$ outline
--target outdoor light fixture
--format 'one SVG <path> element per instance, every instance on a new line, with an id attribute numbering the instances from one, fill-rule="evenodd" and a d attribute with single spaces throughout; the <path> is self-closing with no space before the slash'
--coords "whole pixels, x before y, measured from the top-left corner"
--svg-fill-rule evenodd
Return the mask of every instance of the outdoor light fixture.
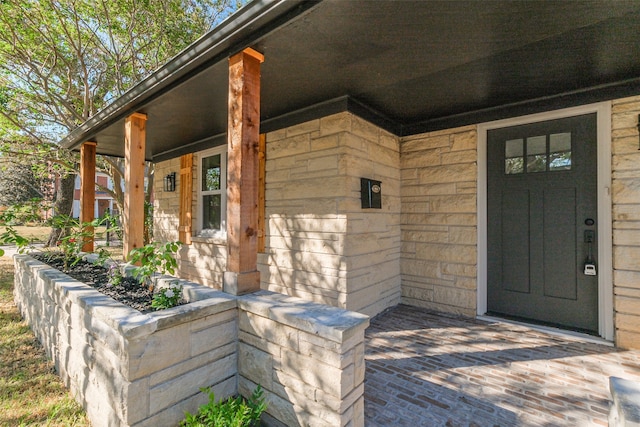
<path id="1" fill-rule="evenodd" d="M 164 177 L 164 191 L 169 192 L 174 192 L 176 187 L 176 174 L 177 173 L 173 172 Z"/>

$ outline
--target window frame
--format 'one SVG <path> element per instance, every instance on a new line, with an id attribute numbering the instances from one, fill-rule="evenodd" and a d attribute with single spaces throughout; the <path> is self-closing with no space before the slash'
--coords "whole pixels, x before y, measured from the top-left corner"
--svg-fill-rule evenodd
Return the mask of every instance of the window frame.
<path id="1" fill-rule="evenodd" d="M 227 148 L 225 144 L 221 146 L 212 148 L 197 153 L 197 209 L 197 231 L 196 236 L 210 238 L 226 238 L 227 233 L 226 226 L 227 188 Z M 221 200 L 220 229 L 207 229 L 203 227 L 203 197 L 209 195 L 216 195 L 221 194 Z M 203 163 L 204 159 L 215 156 L 220 154 L 220 166 L 221 170 L 220 183 L 220 190 L 202 191 L 203 171 Z"/>

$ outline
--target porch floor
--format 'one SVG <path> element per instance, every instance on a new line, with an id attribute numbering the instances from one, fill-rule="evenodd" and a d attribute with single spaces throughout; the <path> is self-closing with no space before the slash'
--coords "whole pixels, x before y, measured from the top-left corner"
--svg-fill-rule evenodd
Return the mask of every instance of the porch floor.
<path id="1" fill-rule="evenodd" d="M 365 426 L 445 426 L 449 427 L 510 426 L 606 426 L 610 403 L 609 375 L 640 381 L 640 351 L 625 351 L 573 337 L 550 334 L 518 325 L 445 316 L 415 307 L 401 305 L 373 319 L 366 333 Z"/>

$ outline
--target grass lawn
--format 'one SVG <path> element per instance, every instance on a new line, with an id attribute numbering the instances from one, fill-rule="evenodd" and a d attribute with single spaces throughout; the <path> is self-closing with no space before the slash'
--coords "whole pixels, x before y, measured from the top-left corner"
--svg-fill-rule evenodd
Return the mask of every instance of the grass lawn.
<path id="1" fill-rule="evenodd" d="M 47 226 L 15 226 L 13 227 L 19 235 L 28 239 L 29 241 L 43 243 L 48 239 L 51 228 Z M 95 231 L 96 239 L 105 239 L 105 227 L 97 227 Z M 5 232 L 5 227 L 0 226 L 0 233 Z"/>
<path id="2" fill-rule="evenodd" d="M 44 351 L 27 325 L 22 320 L 13 302 L 13 263 L 11 258 L 0 256 L 0 426 L 90 426 L 82 408 L 75 402 L 55 372 L 52 363 L 47 359 Z"/>
<path id="3" fill-rule="evenodd" d="M 20 236 L 24 237 L 33 242 L 42 242 L 46 241 L 49 235 L 51 228 L 46 226 L 15 226 L 13 227 Z M 5 227 L 0 226 L 0 233 L 5 232 Z"/>

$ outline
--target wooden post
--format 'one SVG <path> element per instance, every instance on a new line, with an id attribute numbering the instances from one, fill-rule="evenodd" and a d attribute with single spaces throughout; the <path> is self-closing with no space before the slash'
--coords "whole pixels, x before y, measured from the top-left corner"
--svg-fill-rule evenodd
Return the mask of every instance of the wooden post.
<path id="1" fill-rule="evenodd" d="M 144 190 L 146 126 L 147 115 L 139 113 L 134 113 L 125 119 L 125 182 L 123 224 L 123 250 L 124 260 L 128 259 L 128 254 L 132 249 L 142 247 L 144 243 L 144 205 L 145 195 Z"/>
<path id="2" fill-rule="evenodd" d="M 224 275 L 223 286 L 224 291 L 236 295 L 253 292 L 260 289 L 260 275 L 257 269 L 258 191 L 259 172 L 258 163 L 260 112 L 260 65 L 264 60 L 263 55 L 252 49 L 248 48 L 229 58 L 228 138 L 227 189 L 227 238 L 228 242 L 227 269 Z"/>
<path id="3" fill-rule="evenodd" d="M 81 145 L 80 155 L 80 224 L 91 223 L 94 219 L 95 194 L 96 178 L 96 142 L 86 142 Z M 94 252 L 94 230 L 92 226 L 86 226 L 83 231 L 88 235 L 83 238 L 82 251 L 87 252 Z"/>
<path id="4" fill-rule="evenodd" d="M 179 241 L 187 245 L 191 244 L 192 230 L 192 217 L 193 175 L 192 171 L 193 163 L 193 153 L 181 156 L 180 163 L 180 172 L 179 176 L 180 182 L 180 201 L 179 224 Z"/>

